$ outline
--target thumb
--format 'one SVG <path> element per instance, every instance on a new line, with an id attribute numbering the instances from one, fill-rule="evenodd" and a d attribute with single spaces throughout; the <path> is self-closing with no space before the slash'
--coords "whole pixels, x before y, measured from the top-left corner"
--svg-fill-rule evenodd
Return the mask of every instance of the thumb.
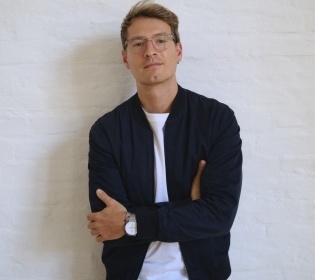
<path id="1" fill-rule="evenodd" d="M 109 206 L 113 204 L 115 200 L 108 195 L 102 190 L 101 189 L 97 189 L 96 193 L 99 199 L 103 201 L 106 205 L 107 206 Z"/>

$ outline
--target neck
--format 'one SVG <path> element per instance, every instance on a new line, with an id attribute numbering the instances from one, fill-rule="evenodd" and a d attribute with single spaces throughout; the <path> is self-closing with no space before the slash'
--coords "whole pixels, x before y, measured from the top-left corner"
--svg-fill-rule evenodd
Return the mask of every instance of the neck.
<path id="1" fill-rule="evenodd" d="M 143 108 L 143 109 L 149 113 L 170 113 L 172 103 L 178 91 L 178 87 L 177 82 L 169 85 L 161 84 L 152 86 L 152 85 L 147 86 L 145 85 L 137 86 L 138 95 Z"/>

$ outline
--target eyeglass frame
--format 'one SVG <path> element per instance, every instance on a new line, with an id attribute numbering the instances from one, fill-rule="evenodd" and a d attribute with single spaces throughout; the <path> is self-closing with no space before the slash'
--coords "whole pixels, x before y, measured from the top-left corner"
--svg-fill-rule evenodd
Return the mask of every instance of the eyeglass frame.
<path id="1" fill-rule="evenodd" d="M 153 41 L 154 37 L 159 36 L 167 36 L 169 41 L 171 37 L 171 39 L 176 43 L 176 40 L 173 34 L 163 33 L 160 33 L 153 35 L 151 38 L 142 36 L 137 36 L 130 39 L 126 40 L 124 46 L 126 51 L 127 47 L 128 49 L 129 42 L 131 42 L 133 40 L 145 40 L 147 44 L 148 41 L 151 41 L 154 48 L 157 52 L 161 52 L 167 49 L 166 44 L 168 42 L 165 42 L 165 48 L 162 50 L 157 50 L 157 49 Z M 143 50 L 147 47 L 147 45 L 146 44 Z M 142 51 L 138 52 L 141 53 L 141 52 Z"/>

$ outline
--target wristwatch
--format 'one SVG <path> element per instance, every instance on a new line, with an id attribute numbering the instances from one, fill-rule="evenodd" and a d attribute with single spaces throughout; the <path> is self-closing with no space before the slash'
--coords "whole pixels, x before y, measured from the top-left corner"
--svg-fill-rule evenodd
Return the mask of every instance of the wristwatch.
<path id="1" fill-rule="evenodd" d="M 137 228 L 136 215 L 133 213 L 128 213 L 127 216 L 125 227 L 125 231 L 127 235 L 132 236 L 136 236 L 137 232 Z"/>

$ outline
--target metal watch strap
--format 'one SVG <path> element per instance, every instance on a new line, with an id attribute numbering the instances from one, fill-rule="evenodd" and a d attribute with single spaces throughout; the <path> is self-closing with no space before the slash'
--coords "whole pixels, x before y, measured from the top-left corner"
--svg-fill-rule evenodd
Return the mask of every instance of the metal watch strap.
<path id="1" fill-rule="evenodd" d="M 135 221 L 136 223 L 136 215 L 133 213 L 129 213 L 128 212 L 127 217 L 126 223 L 130 221 Z"/>

